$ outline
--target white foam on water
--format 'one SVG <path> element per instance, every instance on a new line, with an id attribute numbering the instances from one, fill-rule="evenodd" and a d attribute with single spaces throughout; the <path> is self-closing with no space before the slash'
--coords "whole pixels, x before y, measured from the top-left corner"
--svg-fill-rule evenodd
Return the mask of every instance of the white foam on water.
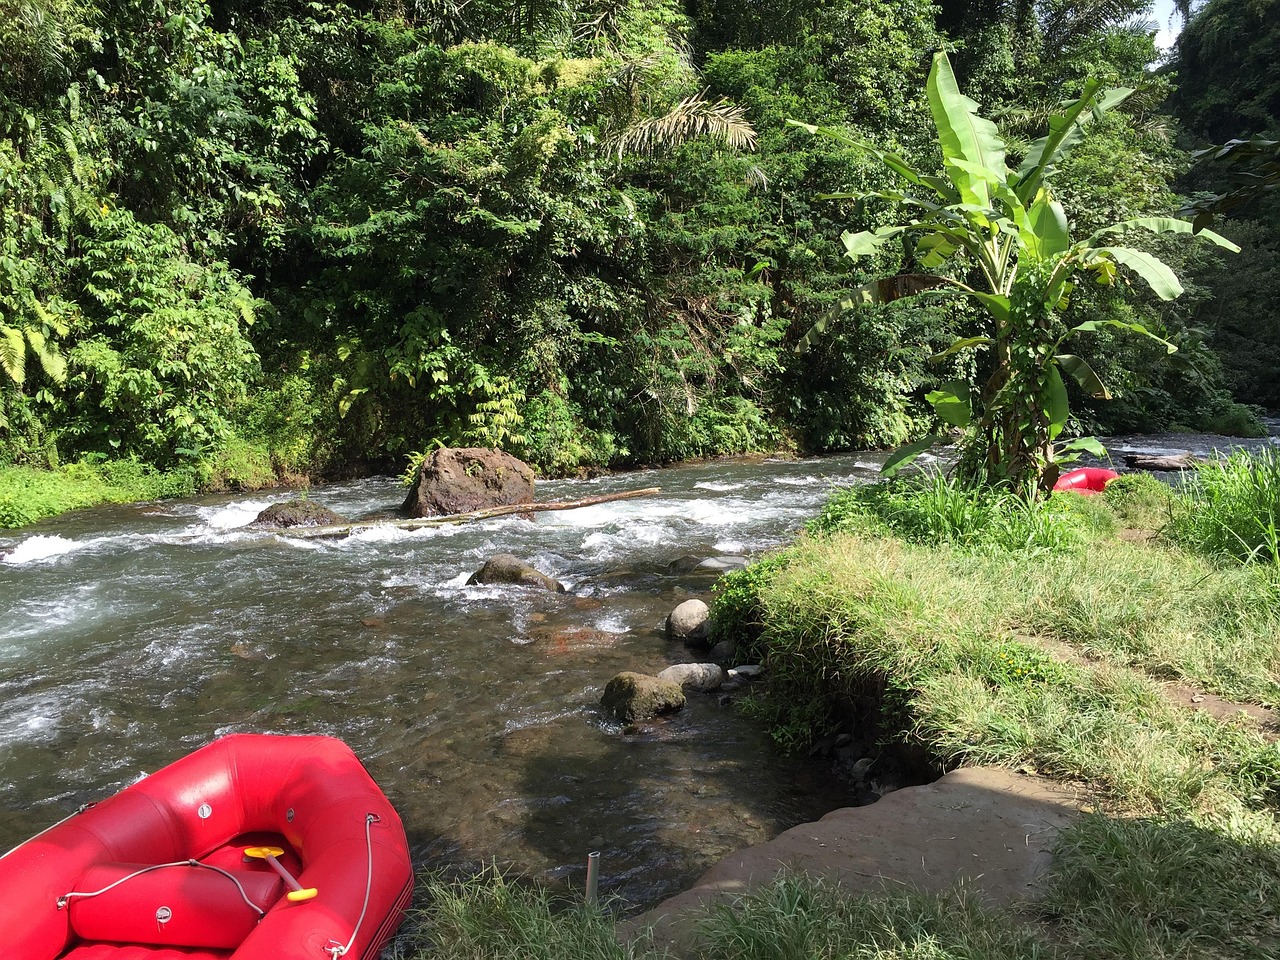
<path id="1" fill-rule="evenodd" d="M 0 562 L 17 566 L 49 559 L 80 551 L 96 541 L 75 541 L 54 535 L 35 535 L 26 539 L 0 558 Z"/>
<path id="2" fill-rule="evenodd" d="M 337 543 L 351 545 L 359 544 L 394 543 L 414 539 L 419 539 L 421 534 L 428 531 L 418 531 L 401 529 L 390 524 L 376 524 L 376 525 L 355 530 L 348 536 Z"/>
<path id="3" fill-rule="evenodd" d="M 747 485 L 741 482 L 737 483 L 715 482 L 699 482 L 694 485 L 694 489 L 706 490 L 713 492 L 728 492 L 742 489 Z"/>
<path id="4" fill-rule="evenodd" d="M 279 542 L 284 546 L 294 549 L 312 552 L 323 552 L 327 549 L 328 545 L 322 541 L 314 539 L 307 539 L 295 537 L 279 537 Z"/>
<path id="5" fill-rule="evenodd" d="M 620 614 L 612 614 L 598 618 L 594 622 L 594 627 L 602 632 L 612 634 L 619 635 L 627 633 L 630 628 L 627 618 Z"/>
<path id="6" fill-rule="evenodd" d="M 215 507 L 207 506 L 198 507 L 196 513 L 202 527 L 219 531 L 226 531 L 245 526 L 254 521 L 261 512 L 273 503 L 269 500 L 250 500 L 236 502 Z"/>
<path id="7" fill-rule="evenodd" d="M 55 599 L 30 599 L 22 601 L 16 606 L 5 627 L 4 641 L 18 641 L 45 636 L 54 632 L 59 628 L 83 621 L 92 621 L 101 616 L 102 605 L 96 596 L 98 584 L 90 583 L 77 587 L 73 593 L 60 595 Z M 0 644 L 0 655 L 6 655 L 15 651 L 21 653 L 25 648 L 20 644 L 13 647 Z M 105 612 L 110 615 L 109 607 Z"/>
<path id="8" fill-rule="evenodd" d="M 747 547 L 744 542 L 737 540 L 721 540 L 713 545 L 713 549 L 721 554 L 738 556 L 736 555 L 741 555 L 747 551 Z"/>

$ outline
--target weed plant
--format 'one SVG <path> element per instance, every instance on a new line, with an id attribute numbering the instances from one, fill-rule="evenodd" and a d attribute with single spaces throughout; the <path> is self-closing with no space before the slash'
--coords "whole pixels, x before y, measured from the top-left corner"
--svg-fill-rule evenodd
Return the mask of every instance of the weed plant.
<path id="1" fill-rule="evenodd" d="M 1252 562 L 1280 563 L 1280 458 L 1273 449 L 1267 449 L 1256 455 L 1240 452 L 1199 465 L 1194 482 L 1183 491 L 1183 501 L 1170 526 L 1170 534 L 1178 542 L 1206 554 Z"/>

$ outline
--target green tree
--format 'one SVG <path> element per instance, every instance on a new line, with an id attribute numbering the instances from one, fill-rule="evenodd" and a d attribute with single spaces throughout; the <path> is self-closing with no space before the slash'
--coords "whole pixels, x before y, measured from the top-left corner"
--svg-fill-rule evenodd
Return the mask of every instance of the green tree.
<path id="1" fill-rule="evenodd" d="M 928 396 L 942 420 L 965 430 L 960 470 L 968 481 L 1039 487 L 1053 484 L 1056 460 L 1071 444 L 1054 449 L 1070 415 L 1064 374 L 1075 378 L 1093 395 L 1107 391 L 1085 360 L 1062 349 L 1071 338 L 1107 325 L 1154 337 L 1144 326 L 1117 319 L 1092 320 L 1070 327 L 1063 314 L 1079 273 L 1090 273 L 1102 284 L 1116 283 L 1121 265 L 1148 284 L 1160 299 L 1175 299 L 1183 289 L 1170 269 L 1150 252 L 1107 242 L 1138 228 L 1158 233 L 1192 233 L 1191 223 L 1170 218 L 1137 218 L 1099 229 L 1084 240 L 1072 241 L 1066 213 L 1045 182 L 1057 162 L 1082 139 L 1085 124 L 1129 95 L 1127 89 L 1104 90 L 1100 81 L 1086 82 L 1082 95 L 1050 119 L 1048 134 L 1031 144 L 1016 172 L 1006 167 L 1006 145 L 994 124 L 976 114 L 977 104 L 961 94 L 946 54 L 936 54 L 926 89 L 944 163 L 944 178 L 920 172 L 896 155 L 856 141 L 831 128 L 808 128 L 843 140 L 875 156 L 917 190 L 915 195 L 882 191 L 873 195 L 917 212 L 909 222 L 844 235 L 848 256 L 857 258 L 875 254 L 890 242 L 905 243 L 923 268 L 959 265 L 963 279 L 938 273 L 901 275 L 865 286 L 850 304 L 908 296 L 939 287 L 954 288 L 980 302 L 988 318 L 983 330 L 955 342 L 943 354 L 972 349 L 987 350 L 986 374 L 975 393 L 962 381 L 943 384 Z M 891 462 L 891 470 L 938 440 L 931 436 L 902 450 Z M 1199 235 L 1235 251 L 1234 245 L 1207 230 Z"/>

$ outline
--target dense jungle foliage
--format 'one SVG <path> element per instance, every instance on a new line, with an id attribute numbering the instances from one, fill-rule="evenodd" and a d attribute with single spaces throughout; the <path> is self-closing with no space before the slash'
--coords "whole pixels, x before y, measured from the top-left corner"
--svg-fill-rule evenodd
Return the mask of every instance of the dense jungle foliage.
<path id="1" fill-rule="evenodd" d="M 874 157 L 787 124 L 789 118 L 842 129 L 929 170 L 940 166 L 923 89 L 934 50 L 951 50 L 960 86 L 997 123 L 1015 161 L 1064 96 L 1077 96 L 1086 77 L 1136 89 L 1053 174 L 1054 190 L 1081 232 L 1131 217 L 1175 212 L 1188 196 L 1225 190 L 1222 172 L 1192 163 L 1190 150 L 1229 138 L 1280 132 L 1280 5 L 1274 0 L 1212 0 L 1193 10 L 1169 63 L 1161 62 L 1145 0 L 840 0 L 739 4 L 716 0 L 469 0 L 358 0 L 349 4 L 286 0 L 0 0 L 0 464 L 49 466 L 107 457 L 193 471 L 205 485 L 261 483 L 267 476 L 400 468 L 408 454 L 439 444 L 501 445 L 548 473 L 787 447 L 812 451 L 896 444 L 934 424 L 925 394 L 938 380 L 976 377 L 973 355 L 927 359 L 982 319 L 970 305 L 935 296 L 886 304 L 835 320 L 805 353 L 795 347 L 853 286 L 918 265 L 910 246 L 884 251 L 872 262 L 847 260 L 840 233 L 890 223 L 891 204 L 821 199 L 822 193 L 890 190 L 894 178 Z M 1086 285 L 1072 294 L 1072 318 L 1137 322 L 1180 345 L 1177 355 L 1119 330 L 1094 334 L 1080 350 L 1117 397 L 1109 403 L 1073 396 L 1076 432 L 1178 426 L 1239 432 L 1257 428 L 1250 404 L 1280 407 L 1280 254 L 1272 196 L 1214 227 L 1246 248 L 1241 257 L 1145 240 L 1182 278 L 1188 293 L 1169 304 L 1135 288 Z"/>

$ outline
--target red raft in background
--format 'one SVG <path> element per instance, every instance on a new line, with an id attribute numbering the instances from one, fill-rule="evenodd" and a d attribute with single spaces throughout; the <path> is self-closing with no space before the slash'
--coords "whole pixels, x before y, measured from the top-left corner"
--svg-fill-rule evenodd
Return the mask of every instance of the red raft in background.
<path id="1" fill-rule="evenodd" d="M 351 750 L 341 741 L 329 737 L 239 734 L 221 738 L 34 837 L 0 859 L 0 957 L 25 960 L 372 960 L 401 923 L 412 892 L 413 873 L 403 826 L 394 809 Z"/>
<path id="2" fill-rule="evenodd" d="M 1102 492 L 1107 484 L 1112 480 L 1118 478 L 1119 474 L 1109 469 L 1089 467 L 1073 470 L 1060 476 L 1053 488 L 1053 492 L 1069 491 L 1089 495 Z"/>

